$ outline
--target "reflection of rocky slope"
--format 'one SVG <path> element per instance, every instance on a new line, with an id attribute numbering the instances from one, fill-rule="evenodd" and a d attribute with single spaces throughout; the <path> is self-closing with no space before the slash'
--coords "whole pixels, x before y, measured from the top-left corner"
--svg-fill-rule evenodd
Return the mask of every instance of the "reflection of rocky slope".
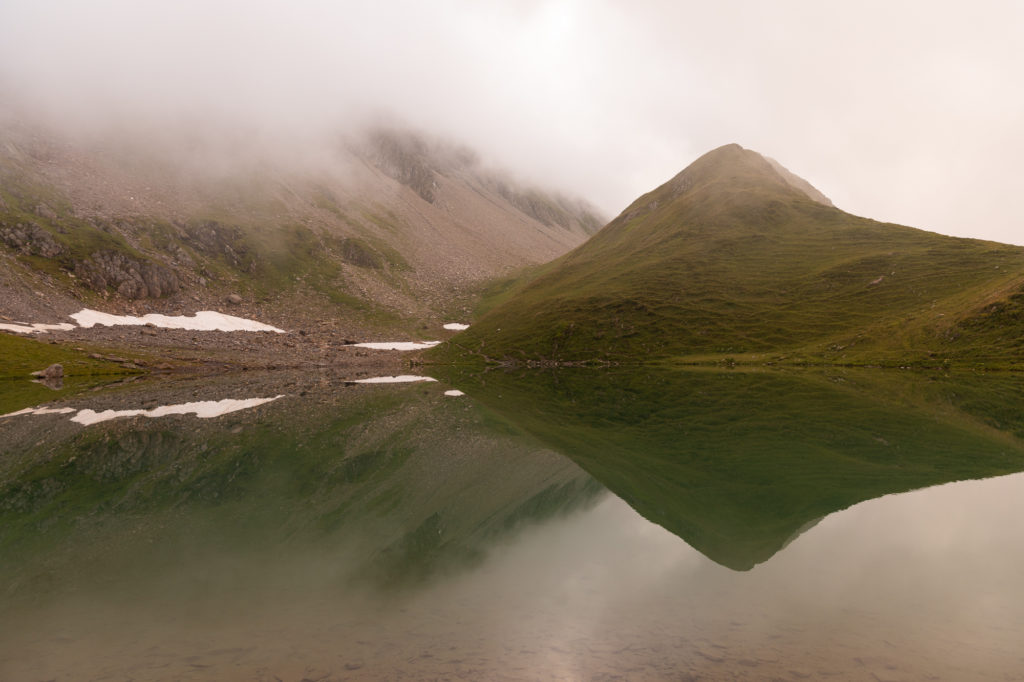
<path id="1" fill-rule="evenodd" d="M 288 154 L 253 152 L 240 140 L 240 150 L 221 150 L 206 160 L 202 144 L 193 152 L 142 152 L 125 144 L 76 144 L 24 127 L 8 125 L 0 129 L 0 255 L 5 273 L 0 279 L 0 314 L 22 318 L 65 314 L 84 300 L 110 308 L 191 309 L 198 303 L 222 303 L 229 292 L 241 293 L 243 306 L 273 316 L 312 317 L 325 311 L 383 325 L 398 318 L 428 318 L 452 312 L 453 300 L 474 285 L 519 266 L 546 261 L 579 244 L 603 223 L 587 205 L 523 186 L 484 169 L 471 151 L 403 132 L 383 130 L 314 150 L 316 159 L 289 160 Z"/>
<path id="2" fill-rule="evenodd" d="M 488 545 L 522 526 L 593 501 L 602 489 L 568 460 L 540 448 L 514 429 L 493 422 L 468 400 L 444 397 L 441 384 L 379 387 L 346 385 L 340 377 L 250 377 L 231 383 L 165 382 L 151 390 L 128 389 L 66 401 L 71 407 L 145 409 L 184 402 L 287 394 L 274 402 L 207 420 L 186 416 L 124 418 L 84 428 L 60 414 L 14 416 L 4 420 L 5 456 L 0 463 L 0 570 L 11 597 L 26 597 L 58 585 L 71 590 L 77 582 L 142 579 L 146 571 L 171 574 L 184 558 L 212 549 L 256 556 L 310 553 L 335 557 L 339 572 L 390 584 L 420 579 L 480 556 Z"/>
<path id="3" fill-rule="evenodd" d="M 657 522 L 718 563 L 742 571 L 768 559 L 819 518 L 864 500 L 950 481 L 994 476 L 1024 470 L 1024 382 L 1015 376 L 932 376 L 921 379 L 881 372 L 847 372 L 830 375 L 646 370 L 631 373 L 567 370 L 554 373 L 486 374 L 481 382 L 472 376 L 454 382 L 468 393 L 574 461 L 649 520 Z"/>

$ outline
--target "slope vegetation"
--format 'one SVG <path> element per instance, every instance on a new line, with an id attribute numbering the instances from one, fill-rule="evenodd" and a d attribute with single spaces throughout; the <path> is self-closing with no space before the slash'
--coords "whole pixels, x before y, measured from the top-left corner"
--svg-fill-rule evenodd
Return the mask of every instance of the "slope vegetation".
<path id="1" fill-rule="evenodd" d="M 156 142 L 76 142 L 24 126 L 9 124 L 0 129 L 0 315 L 28 321 L 51 321 L 87 304 L 113 312 L 132 309 L 160 312 L 214 307 L 234 292 L 243 299 L 241 312 L 279 320 L 290 317 L 341 317 L 392 328 L 461 313 L 468 295 L 481 282 L 523 266 L 548 261 L 579 244 L 604 223 L 585 203 L 519 184 L 485 166 L 467 149 L 401 130 L 378 130 L 335 141 L 313 150 L 260 150 L 258 143 L 213 153 L 200 143 L 194 151 L 160 147 Z"/>
<path id="2" fill-rule="evenodd" d="M 1024 248 L 977 240 L 954 238 L 850 215 L 836 208 L 808 184 L 754 152 L 730 144 L 706 154 L 666 184 L 641 197 L 588 242 L 505 289 L 490 304 L 490 311 L 435 355 L 449 359 L 477 355 L 496 361 L 558 364 L 585 361 L 639 362 L 659 358 L 757 358 L 760 362 L 815 357 L 831 361 L 881 363 L 965 361 L 984 363 L 1016 362 L 1024 356 Z"/>

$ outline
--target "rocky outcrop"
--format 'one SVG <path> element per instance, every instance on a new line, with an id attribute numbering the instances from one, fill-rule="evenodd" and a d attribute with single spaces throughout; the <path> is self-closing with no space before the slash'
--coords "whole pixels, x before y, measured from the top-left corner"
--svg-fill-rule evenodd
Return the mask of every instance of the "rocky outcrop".
<path id="1" fill-rule="evenodd" d="M 97 291 L 104 291 L 109 287 L 115 289 L 119 295 L 129 299 L 157 298 L 177 292 L 181 287 L 178 277 L 171 269 L 151 261 L 142 261 L 114 251 L 102 251 L 93 254 L 88 260 L 79 260 L 74 263 L 74 274 L 88 286 Z"/>
<path id="2" fill-rule="evenodd" d="M 589 235 L 603 227 L 604 221 L 596 215 L 595 211 L 584 202 L 566 200 L 554 195 L 536 190 L 519 188 L 504 180 L 496 179 L 494 183 L 494 189 L 513 206 L 535 220 L 549 227 L 556 225 L 565 229 L 571 229 L 574 223 L 578 223 Z"/>
<path id="3" fill-rule="evenodd" d="M 0 222 L 0 239 L 7 245 L 25 254 L 40 256 L 47 258 L 54 258 L 62 254 L 64 250 L 47 230 L 33 223 L 19 223 L 10 227 Z"/>
<path id="4" fill-rule="evenodd" d="M 358 267 L 377 269 L 383 268 L 383 260 L 379 254 L 361 240 L 352 238 L 347 238 L 342 241 L 341 254 L 342 258 L 345 262 Z"/>
<path id="5" fill-rule="evenodd" d="M 431 167 L 430 151 L 425 141 L 413 135 L 379 131 L 371 136 L 372 153 L 369 158 L 375 167 L 389 177 L 410 188 L 427 202 L 434 203 L 437 184 L 434 171 Z"/>
<path id="6" fill-rule="evenodd" d="M 183 230 L 182 238 L 194 249 L 206 254 L 219 256 L 237 269 L 250 272 L 254 270 L 254 261 L 251 257 L 244 242 L 242 231 L 238 227 L 225 225 L 215 220 L 204 220 L 178 226 Z M 179 246 L 178 251 L 184 252 Z"/>

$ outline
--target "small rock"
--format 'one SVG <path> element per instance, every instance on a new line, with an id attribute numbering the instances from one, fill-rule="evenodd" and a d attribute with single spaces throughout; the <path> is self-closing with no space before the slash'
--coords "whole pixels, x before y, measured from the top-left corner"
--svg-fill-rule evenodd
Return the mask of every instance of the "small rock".
<path id="1" fill-rule="evenodd" d="M 54 379 L 63 377 L 63 368 L 61 364 L 56 363 L 49 366 L 45 369 L 41 371 L 33 372 L 33 376 L 40 377 L 46 379 Z"/>
<path id="2" fill-rule="evenodd" d="M 227 295 L 226 300 L 229 304 L 236 305 L 241 304 L 243 300 L 241 296 L 235 293 Z"/>
<path id="3" fill-rule="evenodd" d="M 872 677 L 878 682 L 898 682 L 903 678 L 897 674 L 890 671 L 872 671 Z"/>
<path id="4" fill-rule="evenodd" d="M 35 209 L 35 213 L 40 216 L 49 220 L 56 220 L 58 217 L 57 213 L 50 207 L 44 203 L 40 203 Z"/>

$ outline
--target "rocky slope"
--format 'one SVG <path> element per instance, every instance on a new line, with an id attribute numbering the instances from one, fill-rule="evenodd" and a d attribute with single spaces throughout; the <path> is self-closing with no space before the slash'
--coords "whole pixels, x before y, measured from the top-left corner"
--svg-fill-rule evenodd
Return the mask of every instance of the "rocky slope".
<path id="1" fill-rule="evenodd" d="M 470 150 L 401 130 L 378 130 L 337 140 L 291 158 L 274 151 L 247 150 L 244 140 L 207 158 L 202 143 L 189 147 L 109 141 L 75 142 L 23 124 L 7 122 L 0 130 L 0 318 L 25 321 L 57 321 L 85 305 L 111 312 L 186 312 L 210 307 L 295 327 L 325 319 L 344 319 L 355 332 L 407 329 L 465 312 L 467 295 L 483 282 L 517 267 L 550 260 L 585 240 L 604 221 L 586 204 L 521 185 L 485 167 Z"/>

